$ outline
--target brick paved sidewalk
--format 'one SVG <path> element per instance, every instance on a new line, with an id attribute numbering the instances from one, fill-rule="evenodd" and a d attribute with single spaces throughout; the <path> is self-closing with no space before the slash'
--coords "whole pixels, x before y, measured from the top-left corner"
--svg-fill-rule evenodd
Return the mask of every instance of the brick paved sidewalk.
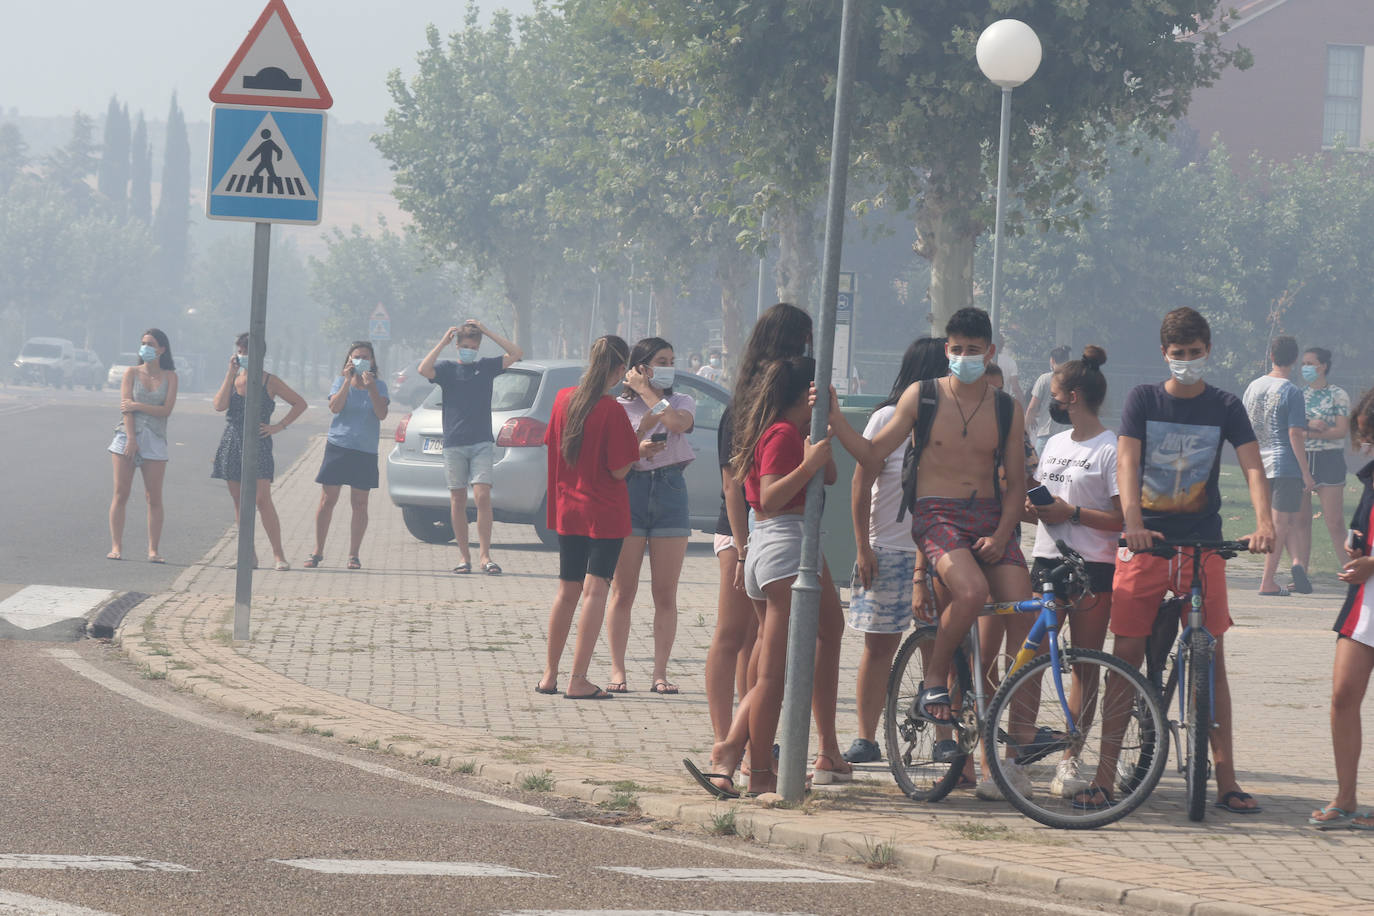
<path id="1" fill-rule="evenodd" d="M 725 810 L 692 786 L 679 766 L 684 755 L 706 760 L 711 742 L 701 671 L 714 624 L 717 568 L 706 536 L 694 536 L 679 586 L 679 626 L 670 677 L 683 688 L 680 697 L 657 697 L 648 690 L 652 651 L 647 581 L 642 583 L 628 657 L 630 693 L 602 703 L 572 703 L 531 691 L 542 670 L 545 623 L 556 577 L 557 553 L 540 548 L 530 528 L 497 524 L 495 554 L 505 576 L 455 576 L 456 548 L 423 544 L 409 535 L 383 489 L 373 495 L 360 572 L 344 570 L 349 509 L 341 499 L 321 569 L 256 573 L 252 640 L 242 645 L 231 641 L 234 542 L 229 535 L 179 580 L 174 591 L 138 609 L 121 630 L 121 643 L 135 660 L 223 705 L 447 767 L 473 765 L 482 776 L 516 782 L 529 773 L 549 771 L 561 793 L 605 800 L 614 781 L 630 782 L 646 814 L 698 824 Z M 912 803 L 897 792 L 883 763 L 866 767 L 853 787 L 819 788 L 801 812 L 738 805 L 740 829 L 771 843 L 854 857 L 879 843 L 896 845 L 898 860 L 919 870 L 1173 912 L 1247 912 L 1251 906 L 1298 913 L 1374 911 L 1374 835 L 1352 832 L 1319 833 L 1306 827 L 1307 814 L 1335 793 L 1327 716 L 1333 617 L 1341 594 L 1332 578 L 1319 579 L 1317 596 L 1263 600 L 1254 594 L 1258 568 L 1237 562 L 1232 580 L 1232 612 L 1238 623 L 1228 641 L 1241 784 L 1263 802 L 1264 813 L 1241 817 L 1210 809 L 1202 825 L 1186 821 L 1181 781 L 1171 766 L 1149 802 L 1123 822 L 1094 832 L 1050 831 L 1000 804 L 982 803 L 963 791 L 934 806 Z M 289 556 L 296 567 L 313 547 L 314 476 L 323 446 L 320 438 L 275 486 Z M 852 689 L 862 641 L 850 634 L 842 660 L 840 726 L 842 746 L 854 735 Z M 603 643 L 590 674 L 603 684 L 608 674 Z"/>

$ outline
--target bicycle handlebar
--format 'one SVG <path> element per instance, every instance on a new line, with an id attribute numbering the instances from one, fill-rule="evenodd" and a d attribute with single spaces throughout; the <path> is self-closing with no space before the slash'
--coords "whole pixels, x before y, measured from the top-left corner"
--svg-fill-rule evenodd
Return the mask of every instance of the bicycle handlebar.
<path id="1" fill-rule="evenodd" d="M 1142 552 L 1159 554 L 1167 556 L 1183 550 L 1210 550 L 1226 554 L 1234 554 L 1249 551 L 1250 545 L 1248 539 L 1230 541 L 1226 540 L 1161 539 L 1153 542 L 1152 547 Z M 1118 540 L 1118 547 L 1128 547 L 1127 541 L 1123 538 Z"/>

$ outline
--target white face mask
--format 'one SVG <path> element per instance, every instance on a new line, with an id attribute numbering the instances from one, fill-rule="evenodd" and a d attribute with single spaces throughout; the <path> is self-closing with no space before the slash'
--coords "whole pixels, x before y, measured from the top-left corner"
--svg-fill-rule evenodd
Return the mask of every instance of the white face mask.
<path id="1" fill-rule="evenodd" d="M 675 379 L 675 367 L 668 367 L 656 366 L 652 368 L 652 385 L 657 388 L 664 389 L 671 387 Z"/>
<path id="2" fill-rule="evenodd" d="M 1207 366 L 1208 357 L 1204 356 L 1194 360 L 1179 360 L 1171 359 L 1167 360 L 1172 377 L 1181 385 L 1192 385 L 1202 380 Z"/>

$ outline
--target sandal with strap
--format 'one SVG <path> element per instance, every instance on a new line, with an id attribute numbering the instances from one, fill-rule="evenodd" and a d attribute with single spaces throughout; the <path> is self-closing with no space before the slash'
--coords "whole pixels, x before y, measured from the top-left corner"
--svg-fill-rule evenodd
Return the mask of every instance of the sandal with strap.
<path id="1" fill-rule="evenodd" d="M 346 567 L 351 570 L 358 570 L 362 568 L 361 560 L 356 556 L 351 556 Z"/>
<path id="2" fill-rule="evenodd" d="M 323 555 L 317 554 L 311 554 L 302 565 L 303 568 L 311 569 L 318 568 L 323 558 Z"/>
<path id="3" fill-rule="evenodd" d="M 835 763 L 836 758 L 827 753 L 821 753 L 817 755 L 813 771 L 812 781 L 814 785 L 826 785 L 852 782 L 853 778 L 852 767 L 847 770 L 834 769 L 830 767 L 822 767 L 820 761 L 825 760 L 831 764 Z M 838 758 L 843 762 L 842 757 Z"/>
<path id="4" fill-rule="evenodd" d="M 658 678 L 653 681 L 651 689 L 653 693 L 661 696 L 678 694 L 680 690 L 678 686 L 669 682 L 664 678 Z"/>
<path id="5" fill-rule="evenodd" d="M 933 687 L 924 687 L 920 690 L 911 707 L 911 714 L 920 719 L 940 726 L 957 727 L 959 723 L 953 715 L 952 702 L 948 689 L 942 685 Z M 950 709 L 950 718 L 940 719 L 929 712 L 929 707 L 943 705 Z"/>

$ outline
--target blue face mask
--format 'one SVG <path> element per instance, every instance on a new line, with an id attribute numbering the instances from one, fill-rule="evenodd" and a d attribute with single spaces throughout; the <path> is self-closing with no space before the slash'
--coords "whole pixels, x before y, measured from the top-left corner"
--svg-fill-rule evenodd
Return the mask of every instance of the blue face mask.
<path id="1" fill-rule="evenodd" d="M 365 358 L 353 358 L 351 360 L 356 372 L 361 373 L 369 372 L 371 365 L 369 360 Z"/>
<path id="2" fill-rule="evenodd" d="M 1310 365 L 1304 364 L 1301 368 L 1301 376 L 1306 383 L 1311 383 L 1317 380 L 1318 376 L 1318 368 L 1314 365 Z"/>
<path id="3" fill-rule="evenodd" d="M 458 347 L 458 358 L 460 363 L 472 363 L 478 360 L 478 350 L 473 348 Z"/>
<path id="4" fill-rule="evenodd" d="M 672 387 L 675 377 L 675 367 L 668 367 L 656 366 L 652 368 L 652 385 L 660 390 Z"/>
<path id="5" fill-rule="evenodd" d="M 972 384 L 984 376 L 986 366 L 983 355 L 969 355 L 967 356 L 950 356 L 948 360 L 951 374 L 961 382 L 965 384 Z"/>
<path id="6" fill-rule="evenodd" d="M 139 357 L 146 363 L 153 363 L 157 358 L 157 350 L 152 346 L 144 344 L 139 347 Z"/>

